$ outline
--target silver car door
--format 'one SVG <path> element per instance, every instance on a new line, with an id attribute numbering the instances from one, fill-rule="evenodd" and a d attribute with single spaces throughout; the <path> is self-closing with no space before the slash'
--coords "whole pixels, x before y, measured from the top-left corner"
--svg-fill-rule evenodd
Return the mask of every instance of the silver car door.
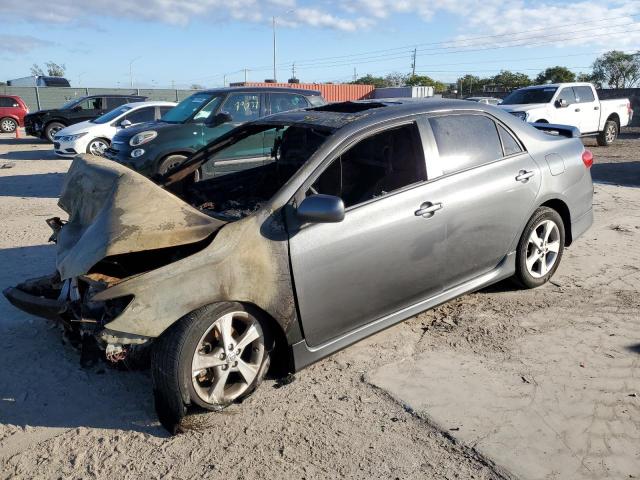
<path id="1" fill-rule="evenodd" d="M 397 189 L 370 190 L 372 197 L 360 203 L 350 195 L 348 188 L 333 190 L 327 178 L 342 179 L 343 183 L 365 178 L 368 174 L 349 178 L 349 157 L 371 168 L 384 157 L 384 144 L 373 140 L 383 132 L 369 138 L 373 144 L 371 149 L 361 148 L 366 139 L 339 156 L 318 178 L 311 192 L 342 195 L 347 208 L 343 222 L 328 224 L 307 224 L 289 231 L 291 264 L 304 334 L 309 345 L 316 346 L 384 316 L 391 314 L 441 290 L 440 276 L 446 251 L 445 238 L 445 219 L 438 204 L 438 199 L 432 196 L 433 185 L 425 181 L 425 175 L 406 185 L 396 181 Z M 389 154 L 395 156 L 397 166 L 406 156 L 406 150 L 399 148 Z M 417 127 L 413 123 L 402 128 L 413 130 L 410 134 L 420 143 Z M 387 173 L 382 181 L 393 183 L 397 169 Z M 419 148 L 418 159 L 424 172 L 424 159 L 421 146 L 416 144 Z M 396 144 L 407 144 L 401 140 Z"/>
<path id="2" fill-rule="evenodd" d="M 521 231 L 527 221 L 541 184 L 541 173 L 538 166 L 521 144 L 506 127 L 483 115 L 453 115 L 429 118 L 439 152 L 438 159 L 445 175 L 434 183 L 440 189 L 433 194 L 441 200 L 447 221 L 447 256 L 445 272 L 443 279 L 445 290 L 494 269 L 505 258 L 514 239 Z"/>

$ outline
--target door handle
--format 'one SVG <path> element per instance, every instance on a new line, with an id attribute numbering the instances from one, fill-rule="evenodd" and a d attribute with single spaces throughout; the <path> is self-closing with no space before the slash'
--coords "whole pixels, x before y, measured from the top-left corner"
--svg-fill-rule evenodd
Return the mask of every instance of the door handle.
<path id="1" fill-rule="evenodd" d="M 419 209 L 414 212 L 415 216 L 424 216 L 428 218 L 434 214 L 437 211 L 443 208 L 442 203 L 436 203 L 426 202 L 421 204 Z"/>
<path id="2" fill-rule="evenodd" d="M 599 110 L 600 107 L 599 106 L 595 106 L 594 109 L 595 110 Z"/>
<path id="3" fill-rule="evenodd" d="M 534 176 L 536 172 L 532 171 L 520 170 L 519 174 L 515 177 L 516 182 L 517 181 L 524 182 L 528 181 L 528 179 Z"/>
<path id="4" fill-rule="evenodd" d="M 576 108 L 575 111 L 576 112 L 580 112 L 580 108 Z"/>

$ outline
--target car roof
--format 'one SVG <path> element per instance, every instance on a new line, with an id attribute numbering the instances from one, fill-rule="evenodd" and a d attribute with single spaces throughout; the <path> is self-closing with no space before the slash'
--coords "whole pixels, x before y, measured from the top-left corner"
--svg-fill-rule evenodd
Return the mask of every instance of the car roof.
<path id="1" fill-rule="evenodd" d="M 82 98 L 84 99 L 88 98 L 103 97 L 112 97 L 133 98 L 140 98 L 144 99 L 149 98 L 143 95 L 131 94 L 116 94 L 105 93 L 101 94 L 96 94 L 86 95 L 81 97 L 77 97 L 78 99 Z"/>
<path id="2" fill-rule="evenodd" d="M 317 96 L 321 94 L 321 92 L 317 90 L 312 90 L 299 88 L 279 87 L 269 87 L 257 86 L 253 87 L 249 86 L 244 86 L 242 87 L 227 87 L 203 90 L 195 93 L 211 93 L 244 92 L 262 92 L 285 93 L 293 93 L 311 96 Z"/>
<path id="3" fill-rule="evenodd" d="M 132 102 L 128 103 L 121 106 L 127 106 L 131 108 L 139 108 L 147 106 L 174 106 L 178 104 L 176 102 L 164 101 L 158 101 L 150 100 L 152 101 Z"/>
<path id="4" fill-rule="evenodd" d="M 328 104 L 323 106 L 285 112 L 274 114 L 251 123 L 258 124 L 282 124 L 324 127 L 332 129 L 338 129 L 349 124 L 359 124 L 363 126 L 416 114 L 455 110 L 468 111 L 472 110 L 489 112 L 493 115 L 502 115 L 495 106 L 463 100 L 423 98 L 399 98 L 397 99 L 382 99 L 362 100 Z"/>

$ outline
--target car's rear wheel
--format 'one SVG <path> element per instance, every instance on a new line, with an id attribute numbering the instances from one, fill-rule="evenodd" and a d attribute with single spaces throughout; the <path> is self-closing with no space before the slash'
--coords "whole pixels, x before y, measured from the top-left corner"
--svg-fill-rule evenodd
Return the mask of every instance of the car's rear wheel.
<path id="1" fill-rule="evenodd" d="M 18 125 L 16 121 L 12 118 L 6 117 L 7 118 L 2 118 L 0 121 L 0 130 L 4 133 L 11 133 L 15 131 L 18 127 Z"/>
<path id="2" fill-rule="evenodd" d="M 261 322 L 259 313 L 239 303 L 221 303 L 204 307 L 186 316 L 174 325 L 157 340 L 152 357 L 152 375 L 157 414 L 162 424 L 174 434 L 189 405 L 196 405 L 208 410 L 217 411 L 250 395 L 262 381 L 269 367 L 273 340 L 265 324 Z"/>
<path id="3" fill-rule="evenodd" d="M 598 134 L 597 138 L 597 142 L 599 146 L 608 146 L 612 144 L 616 139 L 618 135 L 618 124 L 612 120 L 608 120 L 605 124 L 603 130 Z"/>
<path id="4" fill-rule="evenodd" d="M 106 139 L 100 138 L 96 138 L 89 143 L 87 147 L 87 153 L 89 153 L 98 156 L 102 156 L 109 147 L 109 143 Z"/>
<path id="5" fill-rule="evenodd" d="M 65 125 L 59 122 L 54 121 L 47 124 L 44 131 L 45 137 L 48 141 L 53 143 L 53 139 L 57 132 L 66 127 L 65 126 Z"/>
<path id="6" fill-rule="evenodd" d="M 546 207 L 541 207 L 536 210 L 525 228 L 516 250 L 516 280 L 526 288 L 534 288 L 545 284 L 553 276 L 559 265 L 564 250 L 565 234 L 564 226 L 561 216 L 553 209 Z"/>

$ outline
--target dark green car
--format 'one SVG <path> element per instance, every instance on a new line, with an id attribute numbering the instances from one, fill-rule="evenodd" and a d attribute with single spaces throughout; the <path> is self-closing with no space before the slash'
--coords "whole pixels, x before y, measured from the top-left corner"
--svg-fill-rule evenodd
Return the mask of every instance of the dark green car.
<path id="1" fill-rule="evenodd" d="M 318 91 L 289 88 L 267 87 L 236 87 L 202 91 L 191 95 L 165 114 L 159 121 L 143 124 L 120 131 L 113 139 L 110 147 L 105 153 L 105 157 L 127 166 L 152 179 L 164 176 L 182 163 L 193 153 L 243 123 L 261 118 L 267 115 L 312 106 L 319 106 L 326 103 Z M 275 139 L 267 137 L 274 132 L 266 132 L 261 136 L 252 136 L 245 141 L 239 142 L 231 149 L 225 149 L 225 157 L 204 165 L 195 174 L 195 180 L 214 176 L 220 171 L 239 169 L 258 163 L 268 158 Z"/>

